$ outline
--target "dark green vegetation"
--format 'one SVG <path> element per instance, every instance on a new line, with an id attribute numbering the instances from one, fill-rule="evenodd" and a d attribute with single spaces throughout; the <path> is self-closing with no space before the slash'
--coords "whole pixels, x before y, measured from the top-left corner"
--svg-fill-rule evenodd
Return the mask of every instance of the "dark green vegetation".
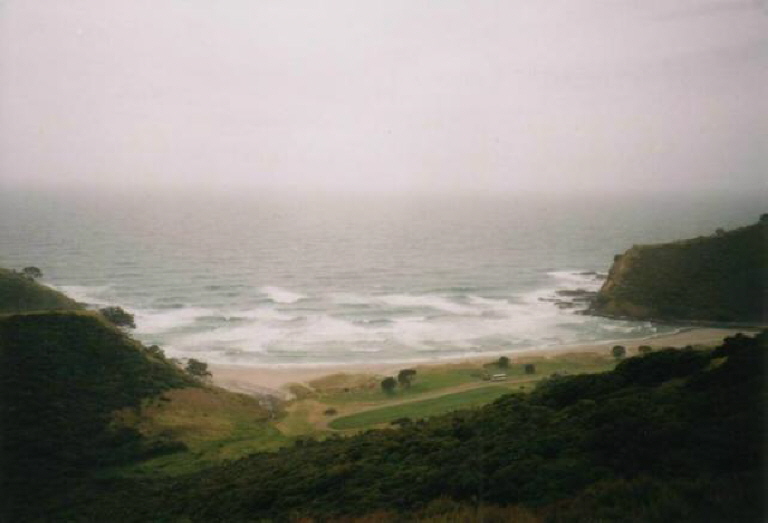
<path id="1" fill-rule="evenodd" d="M 415 369 L 403 369 L 399 371 L 397 378 L 398 384 L 402 387 L 407 388 L 411 386 L 412 383 L 416 376 L 417 372 Z"/>
<path id="2" fill-rule="evenodd" d="M 397 381 L 392 377 L 385 377 L 381 382 L 381 386 L 382 390 L 386 393 L 392 393 L 397 385 Z"/>
<path id="3" fill-rule="evenodd" d="M 197 360 L 191 357 L 187 362 L 185 369 L 188 373 L 194 376 L 203 377 L 210 377 L 211 373 L 208 369 L 207 363 Z"/>
<path id="4" fill-rule="evenodd" d="M 147 478 L 90 478 L 62 499 L 48 498 L 49 515 L 53 520 L 98 521 L 284 521 L 306 516 L 319 521 L 367 515 L 366 521 L 440 521 L 442 515 L 480 521 L 483 513 L 504 522 L 516 514 L 526 521 L 579 522 L 597 521 L 688 522 L 763 522 L 766 332 L 754 338 L 738 335 L 712 351 L 666 349 L 623 360 L 611 372 L 546 379 L 531 394 L 509 394 L 480 409 L 457 412 L 428 420 L 401 421 L 399 429 L 373 430 L 347 438 L 333 437 L 321 442 L 308 439 L 274 453 L 261 453 L 184 476 Z"/>
<path id="5" fill-rule="evenodd" d="M 78 303 L 61 293 L 34 281 L 33 277 L 24 273 L 0 268 L 0 313 L 11 313 L 44 310 L 75 310 L 81 308 Z"/>
<path id="6" fill-rule="evenodd" d="M 143 348 L 106 323 L 95 313 L 31 313 L 0 318 L 0 389 L 3 430 L 2 451 L 3 491 L 20 504 L 33 503 L 42 490 L 53 489 L 96 468 L 119 463 L 139 457 L 177 450 L 178 444 L 160 439 L 145 441 L 136 431 L 116 429 L 110 426 L 112 412 L 125 407 L 138 406 L 143 399 L 173 388 L 197 385 L 193 379 L 166 362 L 148 354 Z"/>
<path id="7" fill-rule="evenodd" d="M 109 306 L 111 307 L 100 308 L 99 313 L 112 324 L 119 327 L 136 328 L 134 316 L 120 307 L 114 306 Z"/>
<path id="8" fill-rule="evenodd" d="M 608 276 L 593 305 L 592 313 L 641 319 L 687 320 L 700 320 L 722 322 L 765 322 L 766 278 L 768 267 L 768 220 L 762 219 L 757 224 L 712 236 L 658 245 L 635 246 L 616 258 Z"/>
<path id="9" fill-rule="evenodd" d="M 158 346 L 145 348 L 95 312 L 63 311 L 0 316 L 0 416 L 1 426 L 0 461 L 1 521 L 59 520 L 49 514 L 58 510 L 44 501 L 54 499 L 67 506 L 71 487 L 110 470 L 134 474 L 156 470 L 171 473 L 193 470 L 226 459 L 237 458 L 257 450 L 273 449 L 285 439 L 265 421 L 268 415 L 254 398 L 206 386 L 167 360 Z"/>
<path id="10" fill-rule="evenodd" d="M 41 278 L 43 275 L 42 271 L 37 267 L 33 266 L 29 266 L 22 269 L 21 273 L 28 278 L 33 279 Z"/>

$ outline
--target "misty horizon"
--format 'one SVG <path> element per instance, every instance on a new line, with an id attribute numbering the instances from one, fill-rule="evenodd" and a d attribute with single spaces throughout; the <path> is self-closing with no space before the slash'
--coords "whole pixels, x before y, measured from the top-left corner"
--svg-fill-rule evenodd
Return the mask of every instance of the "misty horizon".
<path id="1" fill-rule="evenodd" d="M 295 192 L 401 194 L 484 194 L 736 192 L 765 194 L 768 108 L 765 99 L 768 17 L 760 2 L 601 3 L 588 1 L 546 7 L 521 3 L 363 4 L 339 1 L 328 4 L 237 2 L 215 5 L 199 2 L 110 2 L 50 3 L 9 1 L 0 6 L 0 116 L 0 183 L 5 191 L 23 188 L 147 190 L 185 187 L 214 194 L 244 189 L 288 193 Z"/>

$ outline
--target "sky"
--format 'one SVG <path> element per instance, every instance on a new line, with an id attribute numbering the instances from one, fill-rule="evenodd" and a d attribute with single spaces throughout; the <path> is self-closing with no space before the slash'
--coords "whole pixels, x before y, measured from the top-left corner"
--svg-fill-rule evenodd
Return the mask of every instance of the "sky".
<path id="1" fill-rule="evenodd" d="M 277 189 L 295 191 L 554 193 L 710 190 L 768 193 L 768 4 L 754 0 L 550 0 L 543 2 L 508 0 L 322 0 L 92 0 L 0 0 L 0 188 L 33 187 L 194 187 L 204 189 Z"/>

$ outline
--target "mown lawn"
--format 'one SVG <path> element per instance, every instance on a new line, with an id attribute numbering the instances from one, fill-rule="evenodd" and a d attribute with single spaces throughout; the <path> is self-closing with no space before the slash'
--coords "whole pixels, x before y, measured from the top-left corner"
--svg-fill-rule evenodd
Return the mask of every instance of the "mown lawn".
<path id="1" fill-rule="evenodd" d="M 416 367 L 417 373 L 410 388 L 398 388 L 391 394 L 384 393 L 379 386 L 369 389 L 351 389 L 347 392 L 319 392 L 317 400 L 332 405 L 339 405 L 355 403 L 385 403 L 417 397 L 422 394 L 454 387 L 468 383 L 482 383 L 482 373 L 494 374 L 502 372 L 507 374 L 509 380 L 544 378 L 556 373 L 575 374 L 600 372 L 612 369 L 617 362 L 606 354 L 588 353 L 570 353 L 549 357 L 534 355 L 527 357 L 523 355 L 515 356 L 508 368 L 499 368 L 490 357 L 488 364 L 448 364 L 426 368 Z M 537 369 L 534 375 L 526 375 L 524 368 L 525 363 L 533 363 Z"/>
<path id="2" fill-rule="evenodd" d="M 400 418 L 421 418 L 443 414 L 454 410 L 476 406 L 490 402 L 503 395 L 511 392 L 510 388 L 501 386 L 489 386 L 463 392 L 446 395 L 426 400 L 412 402 L 369 410 L 348 416 L 341 417 L 332 421 L 328 426 L 337 430 L 354 429 L 391 422 Z"/>

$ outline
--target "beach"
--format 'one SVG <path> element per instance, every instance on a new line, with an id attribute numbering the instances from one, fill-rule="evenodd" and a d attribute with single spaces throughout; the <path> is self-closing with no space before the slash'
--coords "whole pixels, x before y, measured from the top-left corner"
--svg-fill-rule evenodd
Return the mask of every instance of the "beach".
<path id="1" fill-rule="evenodd" d="M 284 394 L 281 390 L 287 385 L 293 383 L 306 383 L 322 377 L 340 373 L 354 374 L 391 375 L 405 367 L 428 368 L 450 364 L 482 364 L 492 361 L 502 354 L 509 357 L 513 363 L 517 360 L 534 357 L 543 357 L 567 353 L 608 353 L 614 345 L 622 345 L 627 348 L 629 355 L 633 355 L 641 344 L 651 346 L 654 350 L 669 346 L 682 347 L 689 345 L 697 346 L 715 346 L 728 336 L 732 336 L 738 332 L 753 333 L 758 329 L 714 328 L 697 327 L 684 329 L 678 332 L 640 339 L 624 340 L 616 340 L 601 343 L 537 348 L 500 354 L 492 353 L 481 356 L 466 358 L 431 360 L 416 362 L 412 361 L 397 363 L 345 364 L 295 365 L 254 366 L 213 364 L 209 366 L 214 384 L 233 391 L 254 394 Z"/>

